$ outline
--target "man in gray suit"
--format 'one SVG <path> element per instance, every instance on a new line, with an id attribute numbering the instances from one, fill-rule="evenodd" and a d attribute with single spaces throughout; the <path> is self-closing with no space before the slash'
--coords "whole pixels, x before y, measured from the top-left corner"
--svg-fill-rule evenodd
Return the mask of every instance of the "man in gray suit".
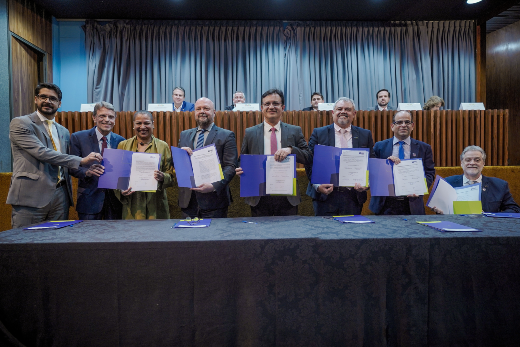
<path id="1" fill-rule="evenodd" d="M 262 112 L 264 119 L 262 123 L 246 129 L 244 138 L 241 150 L 241 154 L 265 154 L 269 155 L 274 154 L 275 160 L 282 161 L 290 154 L 295 154 L 297 163 L 307 164 L 311 162 L 311 153 L 300 127 L 284 123 L 280 121 L 282 115 L 285 108 L 283 92 L 277 89 L 271 89 L 262 94 Z M 298 210 L 298 204 L 302 201 L 298 187 L 296 196 L 276 196 L 248 197 L 244 199 L 251 207 L 251 213 L 253 217 L 264 216 L 279 216 L 296 215 Z M 244 172 L 239 166 L 236 171 L 239 176 Z"/>
<path id="2" fill-rule="evenodd" d="M 81 164 L 85 165 L 102 160 L 101 154 L 93 152 L 83 158 L 76 156 L 68 155 L 70 134 L 67 129 L 54 121 L 55 114 L 61 103 L 62 93 L 58 86 L 50 83 L 42 83 L 35 88 L 35 102 L 37 111 L 29 115 L 14 118 L 10 124 L 10 136 L 13 159 L 13 173 L 6 203 L 12 205 L 12 227 L 17 228 L 47 220 L 64 220 L 68 219 L 69 206 L 73 205 L 71 184 L 68 169 L 73 168 L 77 169 Z M 100 164 L 92 169 L 94 175 L 101 175 L 104 169 Z"/>
<path id="3" fill-rule="evenodd" d="M 185 150 L 192 156 L 192 150 L 213 144 L 215 145 L 221 165 L 224 178 L 217 182 L 210 182 L 204 183 L 198 187 L 190 189 L 189 188 L 179 187 L 179 199 L 178 203 L 182 210 L 183 218 L 189 217 L 210 218 L 227 218 L 228 207 L 232 201 L 230 190 L 228 185 L 235 175 L 235 170 L 237 166 L 237 149 L 235 135 L 233 132 L 219 127 L 214 124 L 215 110 L 214 104 L 210 99 L 203 97 L 198 100 L 195 104 L 195 111 L 194 116 L 198 127 L 181 132 L 178 147 Z"/>

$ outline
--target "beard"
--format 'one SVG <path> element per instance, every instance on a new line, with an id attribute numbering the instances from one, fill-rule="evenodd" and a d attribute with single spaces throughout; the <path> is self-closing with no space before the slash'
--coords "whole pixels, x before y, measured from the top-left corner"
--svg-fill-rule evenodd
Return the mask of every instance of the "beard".
<path id="1" fill-rule="evenodd" d="M 197 120 L 197 124 L 199 127 L 204 129 L 208 127 L 212 122 L 210 118 L 211 117 L 207 117 L 203 119 L 200 118 L 200 116 Z"/>
<path id="2" fill-rule="evenodd" d="M 57 110 L 54 105 L 45 105 L 46 107 L 51 108 L 51 111 L 46 111 L 43 109 L 44 105 L 37 107 L 37 108 L 39 112 L 43 115 L 47 116 L 51 116 L 55 114 Z"/>

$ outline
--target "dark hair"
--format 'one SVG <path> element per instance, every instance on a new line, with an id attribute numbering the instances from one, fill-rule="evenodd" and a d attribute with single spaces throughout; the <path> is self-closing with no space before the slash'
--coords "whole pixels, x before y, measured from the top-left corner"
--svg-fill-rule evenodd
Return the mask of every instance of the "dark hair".
<path id="1" fill-rule="evenodd" d="M 59 101 L 63 100 L 62 99 L 62 94 L 61 90 L 57 85 L 50 83 L 39 83 L 35 89 L 35 96 L 39 95 L 42 88 L 49 89 L 55 91 L 58 97 Z"/>
<path id="2" fill-rule="evenodd" d="M 376 94 L 376 99 L 378 99 L 378 94 L 383 91 L 386 91 L 388 94 L 389 99 L 391 96 L 389 90 L 385 89 L 383 89 L 379 90 Z"/>
<path id="3" fill-rule="evenodd" d="M 103 101 L 101 101 L 97 103 L 96 104 L 94 107 L 93 116 L 97 116 L 97 112 L 102 108 L 105 108 L 114 112 L 115 114 L 115 109 L 113 105 L 110 103 Z M 117 118 L 117 113 L 116 116 Z"/>
<path id="4" fill-rule="evenodd" d="M 183 94 L 184 97 L 185 95 L 185 89 L 182 87 L 179 86 L 175 87 L 172 91 L 172 96 L 174 92 L 177 88 L 178 89 L 180 90 L 183 91 L 184 96 Z"/>
<path id="5" fill-rule="evenodd" d="M 395 122 L 395 117 L 400 113 L 406 113 L 410 115 L 410 118 L 413 123 L 413 114 L 410 112 L 406 110 L 402 110 L 400 111 L 399 111 L 393 114 L 392 118 L 392 122 Z"/>
<path id="6" fill-rule="evenodd" d="M 148 116 L 152 122 L 153 123 L 154 119 L 153 121 L 153 116 L 151 112 L 144 110 L 139 110 L 141 111 L 136 111 L 133 116 L 133 121 L 135 121 L 137 115 L 142 114 L 144 114 Z"/>
<path id="7" fill-rule="evenodd" d="M 274 88 L 273 89 L 269 89 L 269 90 L 263 93 L 261 99 L 263 105 L 263 99 L 269 95 L 276 94 L 280 96 L 282 105 L 284 105 L 284 95 L 282 91 L 278 89 Z"/>
<path id="8" fill-rule="evenodd" d="M 324 98 L 322 94 L 318 92 L 314 92 L 311 96 L 311 102 L 313 98 L 315 95 L 316 95 L 320 96 L 324 101 Z"/>

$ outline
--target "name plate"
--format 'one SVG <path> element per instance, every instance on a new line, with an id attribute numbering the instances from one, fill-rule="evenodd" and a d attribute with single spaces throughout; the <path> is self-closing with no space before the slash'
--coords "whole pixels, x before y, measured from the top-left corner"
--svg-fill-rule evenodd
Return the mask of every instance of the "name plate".
<path id="1" fill-rule="evenodd" d="M 482 103 L 461 103 L 460 106 L 459 110 L 485 110 L 484 104 Z"/>
<path id="2" fill-rule="evenodd" d="M 152 112 L 156 111 L 157 112 L 168 112 L 168 111 L 172 112 L 173 110 L 173 105 L 172 103 L 169 103 L 165 104 L 148 104 L 148 111 Z"/>
<path id="3" fill-rule="evenodd" d="M 318 106 L 318 110 L 321 111 L 332 111 L 334 108 L 334 103 L 319 103 Z"/>
<path id="4" fill-rule="evenodd" d="M 235 105 L 235 107 L 234 111 L 259 111 L 260 109 L 259 104 L 257 103 L 250 104 L 244 103 L 239 103 Z"/>
<path id="5" fill-rule="evenodd" d="M 399 111 L 403 110 L 410 111 L 418 110 L 422 110 L 421 104 L 419 103 L 399 103 L 398 106 L 397 110 Z"/>
<path id="6" fill-rule="evenodd" d="M 81 112 L 93 112 L 95 107 L 96 103 L 92 103 L 90 104 L 81 104 L 80 111 Z"/>

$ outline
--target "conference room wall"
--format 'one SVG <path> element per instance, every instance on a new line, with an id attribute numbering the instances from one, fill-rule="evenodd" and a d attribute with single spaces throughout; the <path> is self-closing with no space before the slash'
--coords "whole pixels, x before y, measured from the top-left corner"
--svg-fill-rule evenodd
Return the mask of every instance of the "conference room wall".
<path id="1" fill-rule="evenodd" d="M 520 79 L 520 21 L 486 35 L 486 108 L 492 108 L 499 107 L 504 109 L 508 108 L 510 113 L 509 128 L 509 154 L 509 165 L 516 165 L 520 164 L 520 151 L 516 150 L 520 147 Z"/>

